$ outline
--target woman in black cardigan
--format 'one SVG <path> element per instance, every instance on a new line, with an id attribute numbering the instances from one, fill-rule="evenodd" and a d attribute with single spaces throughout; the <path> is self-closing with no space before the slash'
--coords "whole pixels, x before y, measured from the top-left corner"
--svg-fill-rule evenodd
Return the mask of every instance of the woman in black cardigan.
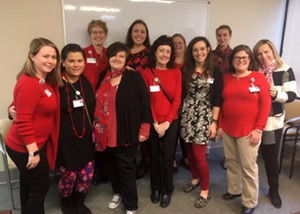
<path id="1" fill-rule="evenodd" d="M 96 108 L 94 118 L 94 128 L 96 139 L 96 151 L 102 151 L 107 150 L 109 159 L 108 162 L 109 176 L 111 181 L 114 194 L 112 199 L 109 203 L 109 208 L 113 209 L 117 208 L 122 200 L 127 213 L 135 213 L 137 208 L 137 191 L 135 175 L 136 171 L 135 160 L 136 151 L 138 143 L 144 141 L 149 137 L 150 125 L 153 121 L 152 116 L 149 97 L 144 81 L 138 72 L 125 69 L 126 60 L 129 52 L 128 48 L 123 43 L 117 42 L 109 46 L 107 50 L 107 55 L 109 63 L 109 68 L 104 75 L 105 76 L 101 83 L 99 88 L 96 93 Z"/>

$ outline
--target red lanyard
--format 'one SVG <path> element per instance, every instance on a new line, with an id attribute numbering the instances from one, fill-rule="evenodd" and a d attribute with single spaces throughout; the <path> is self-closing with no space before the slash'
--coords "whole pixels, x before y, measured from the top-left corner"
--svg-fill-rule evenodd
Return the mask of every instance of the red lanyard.
<path id="1" fill-rule="evenodd" d="M 67 94 L 68 106 L 68 110 L 72 125 L 73 132 L 75 136 L 79 138 L 83 138 L 85 134 L 86 130 L 85 123 L 85 105 L 83 105 L 82 115 L 83 121 L 83 128 L 80 136 L 78 133 L 78 132 L 75 127 L 72 113 L 73 109 L 72 110 L 71 104 L 69 90 L 68 84 L 70 84 L 73 89 L 75 93 L 75 97 L 77 100 L 77 97 L 81 98 L 84 100 L 85 100 L 83 87 L 82 86 L 82 81 L 80 76 L 80 91 L 82 92 L 77 91 L 73 85 L 68 80 L 65 85 L 65 90 Z"/>

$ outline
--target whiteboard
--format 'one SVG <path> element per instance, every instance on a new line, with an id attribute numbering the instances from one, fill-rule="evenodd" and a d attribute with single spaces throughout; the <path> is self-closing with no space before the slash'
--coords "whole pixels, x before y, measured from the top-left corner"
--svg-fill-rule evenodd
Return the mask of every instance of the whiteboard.
<path id="1" fill-rule="evenodd" d="M 164 34 L 171 36 L 175 33 L 182 33 L 186 39 L 187 43 L 196 36 L 207 36 L 207 27 L 209 11 L 209 1 L 203 0 L 184 0 L 178 1 L 154 0 L 62 0 L 65 39 L 65 43 L 77 43 L 84 47 L 88 46 L 91 42 L 87 30 L 88 23 L 93 19 L 100 19 L 106 22 L 108 29 L 108 35 L 104 47 L 116 41 L 125 42 L 125 38 L 129 27 L 135 19 L 141 19 L 145 21 L 148 27 L 151 45 L 155 39 Z"/>

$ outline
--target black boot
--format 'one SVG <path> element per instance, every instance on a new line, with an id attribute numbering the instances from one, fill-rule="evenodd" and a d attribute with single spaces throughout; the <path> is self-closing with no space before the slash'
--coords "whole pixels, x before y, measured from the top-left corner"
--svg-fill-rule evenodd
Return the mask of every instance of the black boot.
<path id="1" fill-rule="evenodd" d="M 86 195 L 85 193 L 82 193 L 74 191 L 74 196 L 76 209 L 78 214 L 92 214 L 91 210 L 84 204 L 85 199 Z"/>
<path id="2" fill-rule="evenodd" d="M 72 196 L 68 196 L 70 197 L 61 197 L 61 210 L 63 214 L 76 214 L 77 212 L 77 211 L 74 206 L 73 201 L 73 200 Z"/>
<path id="3" fill-rule="evenodd" d="M 279 208 L 282 206 L 282 201 L 279 195 L 278 188 L 274 189 L 276 188 L 270 188 L 269 191 L 269 195 L 272 203 L 274 207 Z"/>

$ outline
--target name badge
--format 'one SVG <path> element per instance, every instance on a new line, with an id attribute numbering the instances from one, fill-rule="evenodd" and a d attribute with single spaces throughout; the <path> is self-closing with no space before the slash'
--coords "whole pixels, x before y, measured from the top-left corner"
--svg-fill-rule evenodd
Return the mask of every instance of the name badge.
<path id="1" fill-rule="evenodd" d="M 251 93 L 260 92 L 260 88 L 256 86 L 257 87 L 249 87 L 249 90 Z"/>
<path id="2" fill-rule="evenodd" d="M 87 58 L 87 63 L 94 64 L 96 63 L 96 58 Z"/>
<path id="3" fill-rule="evenodd" d="M 76 99 L 78 100 L 73 100 L 73 106 L 74 108 L 83 107 L 83 99 Z"/>
<path id="4" fill-rule="evenodd" d="M 160 89 L 159 85 L 153 85 L 151 86 L 150 87 L 150 92 L 159 92 L 160 90 Z"/>
<path id="5" fill-rule="evenodd" d="M 44 91 L 48 97 L 51 97 L 52 93 L 51 92 L 47 87 Z"/>
<path id="6" fill-rule="evenodd" d="M 207 80 L 208 85 L 209 84 L 213 84 L 214 82 L 214 78 L 208 77 Z"/>

